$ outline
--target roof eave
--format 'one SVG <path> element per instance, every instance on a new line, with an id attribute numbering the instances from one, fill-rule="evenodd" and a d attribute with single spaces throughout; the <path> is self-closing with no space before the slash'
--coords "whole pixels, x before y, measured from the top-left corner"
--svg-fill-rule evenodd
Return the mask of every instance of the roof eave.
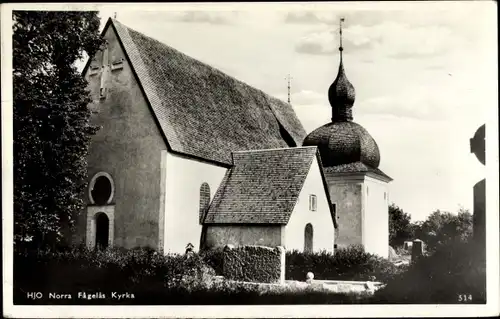
<path id="1" fill-rule="evenodd" d="M 338 224 L 336 218 L 336 212 L 333 211 L 331 196 L 330 195 L 327 181 L 325 176 L 324 169 L 322 163 L 320 154 L 319 149 L 317 149 L 316 154 L 317 161 L 321 176 L 323 185 L 326 195 L 328 203 L 329 210 L 333 220 L 335 230 L 336 229 L 338 229 Z"/>
<path id="2" fill-rule="evenodd" d="M 111 25 L 112 25 L 114 31 L 119 44 L 124 53 L 126 59 L 135 78 L 143 96 L 147 104 L 152 116 L 159 131 L 165 143 L 167 150 L 173 153 L 177 152 L 174 149 L 173 149 L 168 140 L 166 134 L 161 125 L 156 113 L 153 108 L 150 99 L 147 94 L 141 79 L 138 74 L 134 65 L 124 44 L 120 34 L 117 29 L 114 23 L 112 18 L 109 18 L 107 23 L 103 32 Z M 178 152 L 177 153 L 185 154 L 181 152 Z"/>
<path id="3" fill-rule="evenodd" d="M 303 179 L 302 184 L 300 187 L 300 189 L 297 196 L 294 201 L 293 205 L 290 212 L 288 213 L 288 217 L 285 224 L 289 224 L 288 223 L 294 211 L 297 204 L 298 199 L 303 189 L 303 187 L 308 176 L 311 170 L 311 169 L 313 162 L 314 156 L 311 156 L 311 161 L 310 159 L 309 167 L 307 171 L 306 177 Z M 318 155 L 319 154 L 317 148 L 316 149 L 316 155 Z"/>
<path id="4" fill-rule="evenodd" d="M 239 225 L 237 226 L 246 225 L 263 225 L 276 226 L 280 225 L 282 226 L 287 225 L 287 222 L 282 221 L 276 222 L 278 221 L 245 221 L 241 222 L 229 221 L 205 221 L 204 220 L 203 225 L 209 225 L 213 226 L 222 225 L 226 226 Z"/>
<path id="5" fill-rule="evenodd" d="M 382 172 L 384 174 L 380 174 L 375 172 L 370 172 L 369 170 L 366 175 L 380 180 L 388 183 L 389 182 L 393 181 L 393 179 L 389 176 Z"/>

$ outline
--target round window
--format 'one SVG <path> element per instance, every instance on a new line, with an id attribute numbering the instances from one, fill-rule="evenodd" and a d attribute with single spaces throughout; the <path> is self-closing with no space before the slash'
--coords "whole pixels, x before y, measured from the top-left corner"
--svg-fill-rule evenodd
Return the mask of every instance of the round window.
<path id="1" fill-rule="evenodd" d="M 95 181 L 91 190 L 91 194 L 92 198 L 97 205 L 104 205 L 108 203 L 112 194 L 112 185 L 110 180 L 105 176 L 99 176 Z"/>

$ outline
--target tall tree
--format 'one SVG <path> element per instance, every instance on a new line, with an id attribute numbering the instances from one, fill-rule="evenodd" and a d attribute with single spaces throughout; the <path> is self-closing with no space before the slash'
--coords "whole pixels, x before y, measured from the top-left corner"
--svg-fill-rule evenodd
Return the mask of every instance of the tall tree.
<path id="1" fill-rule="evenodd" d="M 398 247 L 403 245 L 405 240 L 410 240 L 413 236 L 413 229 L 411 226 L 411 216 L 393 203 L 389 207 L 389 244 L 393 247 Z"/>
<path id="2" fill-rule="evenodd" d="M 60 239 L 62 225 L 71 225 L 74 217 L 83 207 L 83 193 L 85 186 L 87 164 L 86 159 L 91 136 L 97 129 L 90 124 L 89 93 L 86 89 L 87 84 L 74 65 L 76 61 L 83 58 L 84 52 L 93 57 L 103 42 L 98 33 L 100 20 L 96 12 L 76 12 L 14 11 L 13 16 L 13 87 L 14 99 L 13 103 L 14 153 L 14 238 L 17 245 L 29 242 L 39 247 L 47 243 L 48 239 Z"/>
<path id="3" fill-rule="evenodd" d="M 439 246 L 455 241 L 467 241 L 472 233 L 472 215 L 468 210 L 460 209 L 457 215 L 449 212 L 445 212 L 438 210 L 434 211 L 420 226 L 417 232 L 417 236 L 425 242 L 427 248 L 432 251 L 436 249 Z"/>

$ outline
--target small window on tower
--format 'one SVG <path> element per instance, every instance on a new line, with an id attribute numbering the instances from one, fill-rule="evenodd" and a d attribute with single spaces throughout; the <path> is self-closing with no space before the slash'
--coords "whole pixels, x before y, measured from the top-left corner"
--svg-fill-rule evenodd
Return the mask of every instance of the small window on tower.
<path id="1" fill-rule="evenodd" d="M 384 192 L 384 200 L 386 200 L 387 194 L 386 196 L 386 192 Z"/>
<path id="2" fill-rule="evenodd" d="M 367 195 L 369 195 L 369 187 L 367 185 Z"/>
<path id="3" fill-rule="evenodd" d="M 317 199 L 316 195 L 312 194 L 311 194 L 309 198 L 309 207 L 310 211 L 316 211 L 317 209 Z"/>

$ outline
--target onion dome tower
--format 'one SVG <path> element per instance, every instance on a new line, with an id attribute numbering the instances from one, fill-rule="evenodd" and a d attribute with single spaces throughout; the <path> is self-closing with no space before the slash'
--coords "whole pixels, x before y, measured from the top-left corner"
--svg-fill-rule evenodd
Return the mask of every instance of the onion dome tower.
<path id="1" fill-rule="evenodd" d="M 328 89 L 328 97 L 332 110 L 331 122 L 320 127 L 309 134 L 305 139 L 303 143 L 304 146 L 317 146 L 320 151 L 323 167 L 329 167 L 346 164 L 360 163 L 366 165 L 368 169 L 377 169 L 380 162 L 380 155 L 378 145 L 369 133 L 360 125 L 353 121 L 352 110 L 355 99 L 355 89 L 348 79 L 345 72 L 343 63 L 342 28 L 340 28 L 340 62 L 337 77 Z"/>
<path id="2" fill-rule="evenodd" d="M 347 78 L 343 63 L 342 28 L 344 19 L 340 19 L 340 60 L 337 76 L 329 88 L 328 97 L 332 111 L 331 121 L 310 133 L 303 141 L 303 146 L 317 146 L 320 153 L 324 177 L 328 187 L 330 203 L 333 207 L 338 226 L 338 230 L 335 235 L 335 244 L 338 248 L 353 245 L 362 245 L 366 251 L 387 258 L 389 249 L 388 204 L 388 183 L 393 180 L 379 169 L 380 159 L 379 147 L 376 142 L 366 129 L 353 121 L 352 110 L 355 100 L 355 91 L 354 87 Z"/>

